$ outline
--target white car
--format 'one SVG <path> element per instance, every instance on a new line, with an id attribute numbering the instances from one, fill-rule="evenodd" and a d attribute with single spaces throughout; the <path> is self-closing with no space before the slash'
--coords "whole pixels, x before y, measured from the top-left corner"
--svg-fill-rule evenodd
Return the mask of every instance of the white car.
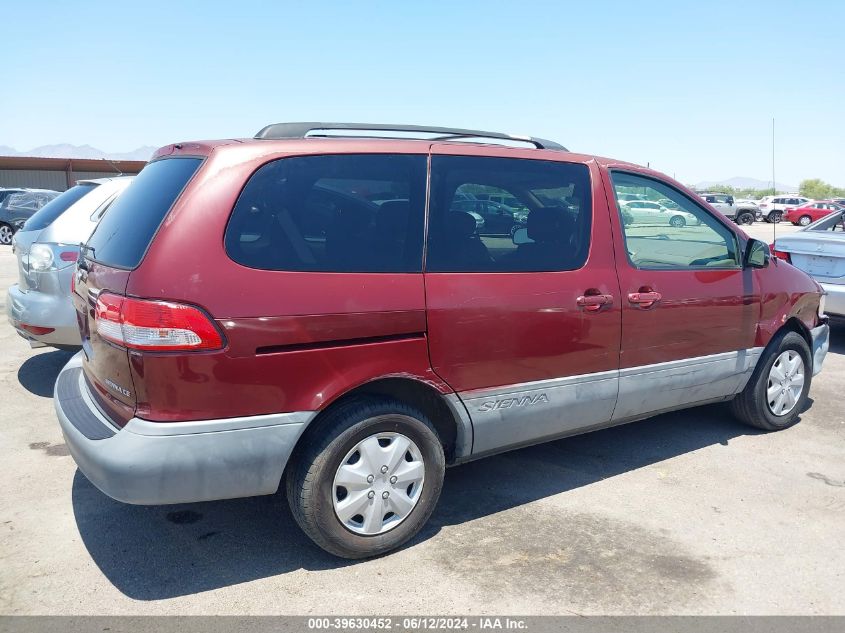
<path id="1" fill-rule="evenodd" d="M 758 206 L 762 212 L 764 218 L 767 222 L 774 223 L 778 223 L 782 221 L 785 208 L 801 206 L 814 200 L 805 197 L 790 194 L 784 195 L 766 196 L 759 201 Z"/>
<path id="2" fill-rule="evenodd" d="M 650 224 L 667 225 L 675 227 L 683 227 L 687 225 L 696 225 L 700 223 L 695 215 L 679 210 L 671 209 L 657 202 L 646 200 L 632 200 L 628 201 L 620 201 L 620 206 L 630 214 L 631 224 L 641 224 L 646 225 Z"/>
<path id="3" fill-rule="evenodd" d="M 774 256 L 786 261 L 810 275 L 819 283 L 825 292 L 823 310 L 829 314 L 845 317 L 845 211 L 836 211 L 824 217 L 794 233 L 778 237 L 773 245 Z"/>

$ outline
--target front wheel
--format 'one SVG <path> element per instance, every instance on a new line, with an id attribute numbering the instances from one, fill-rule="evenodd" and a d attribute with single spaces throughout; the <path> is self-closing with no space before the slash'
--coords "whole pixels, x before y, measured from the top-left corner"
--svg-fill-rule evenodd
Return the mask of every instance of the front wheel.
<path id="1" fill-rule="evenodd" d="M 746 212 L 747 213 L 742 213 L 738 216 L 736 221 L 738 225 L 751 225 L 754 221 L 754 215 Z"/>
<path id="2" fill-rule="evenodd" d="M 681 216 L 674 216 L 670 218 L 670 226 L 677 228 L 680 228 L 686 226 L 686 220 Z"/>
<path id="3" fill-rule="evenodd" d="M 750 425 L 768 431 L 785 429 L 795 424 L 806 403 L 812 376 L 812 363 L 809 346 L 803 337 L 795 332 L 789 331 L 777 335 L 766 348 L 745 389 L 731 401 L 732 411 L 737 418 Z"/>
<path id="4" fill-rule="evenodd" d="M 445 459 L 442 445 L 432 424 L 421 411 L 392 399 L 359 399 L 350 401 L 331 411 L 310 430 L 303 447 L 295 454 L 286 479 L 287 496 L 294 518 L 306 534 L 324 550 L 341 557 L 353 559 L 375 556 L 397 548 L 414 536 L 428 520 L 440 496 L 445 470 Z"/>
<path id="5" fill-rule="evenodd" d="M 801 226 L 806 226 L 810 224 L 812 220 L 810 216 L 804 215 L 799 218 L 798 223 Z"/>
<path id="6" fill-rule="evenodd" d="M 9 225 L 5 224 L 0 224 L 0 244 L 6 245 L 11 244 L 14 233 L 13 229 Z"/>

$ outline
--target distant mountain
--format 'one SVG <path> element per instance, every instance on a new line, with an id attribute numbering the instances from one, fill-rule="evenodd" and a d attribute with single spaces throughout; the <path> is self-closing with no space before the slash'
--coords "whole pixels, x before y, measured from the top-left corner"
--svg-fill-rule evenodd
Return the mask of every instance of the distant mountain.
<path id="1" fill-rule="evenodd" d="M 19 151 L 7 146 L 0 146 L 0 156 L 17 156 L 63 158 L 93 159 L 130 160 L 148 161 L 157 148 L 150 146 L 142 146 L 130 152 L 116 153 L 108 153 L 89 145 L 54 144 L 42 146 L 26 151 Z"/>
<path id="2" fill-rule="evenodd" d="M 718 181 L 704 181 L 694 184 L 696 190 L 705 190 L 717 185 L 730 186 L 739 189 L 767 189 L 771 187 L 771 181 L 767 181 L 746 177 L 735 177 L 724 180 Z M 777 183 L 776 188 L 778 191 L 787 192 L 797 191 L 799 187 L 781 183 Z"/>

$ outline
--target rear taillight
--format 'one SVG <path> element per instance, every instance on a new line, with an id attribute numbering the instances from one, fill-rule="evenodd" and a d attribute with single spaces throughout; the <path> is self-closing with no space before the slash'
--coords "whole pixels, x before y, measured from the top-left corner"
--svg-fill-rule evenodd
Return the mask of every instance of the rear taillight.
<path id="1" fill-rule="evenodd" d="M 55 329 L 50 327 L 37 326 L 23 323 L 20 323 L 19 326 L 22 329 L 32 334 L 37 335 L 44 335 L 49 334 L 55 331 Z"/>
<path id="2" fill-rule="evenodd" d="M 773 256 L 777 258 L 785 261 L 791 264 L 791 258 L 789 253 L 787 252 L 777 250 L 774 243 L 768 245 Z"/>
<path id="3" fill-rule="evenodd" d="M 214 350 L 223 348 L 223 339 L 211 319 L 201 310 L 193 306 L 173 302 L 122 297 L 107 293 L 101 293 L 97 301 L 95 313 L 96 330 L 101 337 L 115 344 L 132 349 L 151 351 L 173 351 Z"/>
<path id="4" fill-rule="evenodd" d="M 78 247 L 52 243 L 34 243 L 31 247 L 28 256 L 28 264 L 30 269 L 36 272 L 45 272 L 66 267 L 77 260 L 78 254 Z"/>

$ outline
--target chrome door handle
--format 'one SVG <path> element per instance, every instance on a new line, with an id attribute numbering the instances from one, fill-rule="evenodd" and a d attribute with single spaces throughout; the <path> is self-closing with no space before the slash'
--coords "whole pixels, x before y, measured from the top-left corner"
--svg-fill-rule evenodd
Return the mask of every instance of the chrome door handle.
<path id="1" fill-rule="evenodd" d="M 638 305 L 639 307 L 646 308 L 651 307 L 662 299 L 661 293 L 652 291 L 646 292 L 634 292 L 628 294 L 628 299 L 630 303 Z"/>
<path id="2" fill-rule="evenodd" d="M 606 305 L 612 305 L 613 301 L 612 295 L 604 294 L 596 294 L 594 295 L 582 295 L 576 298 L 576 304 L 586 311 L 596 312 Z"/>

